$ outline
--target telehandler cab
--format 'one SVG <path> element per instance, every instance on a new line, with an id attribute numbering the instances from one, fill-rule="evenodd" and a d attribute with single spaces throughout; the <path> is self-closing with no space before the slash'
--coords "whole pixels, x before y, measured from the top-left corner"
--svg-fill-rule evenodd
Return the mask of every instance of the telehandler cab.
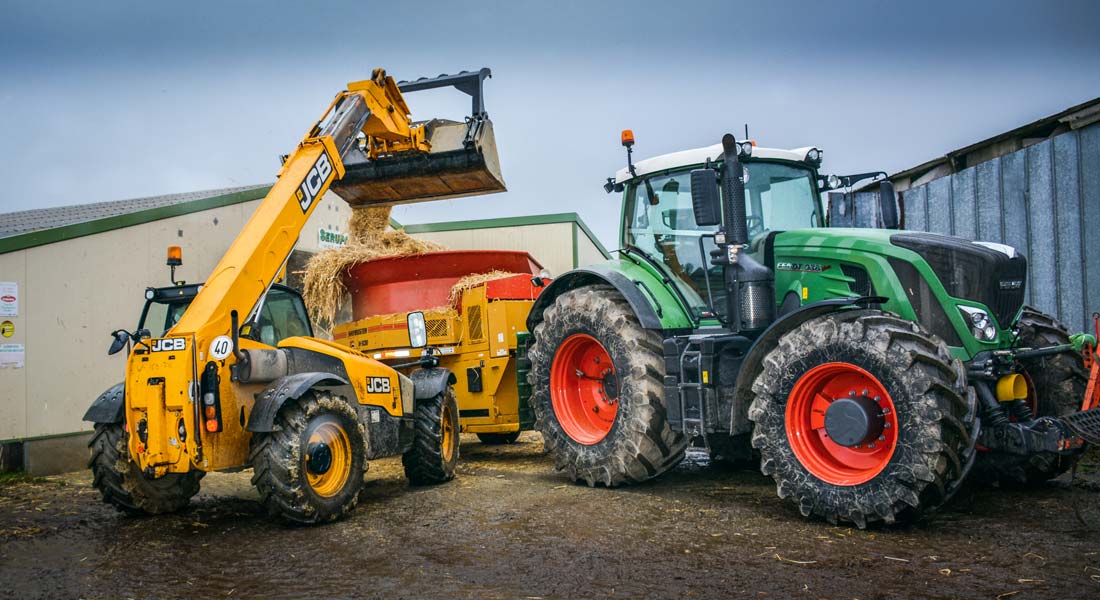
<path id="1" fill-rule="evenodd" d="M 369 459 L 402 454 L 407 477 L 417 485 L 451 480 L 458 456 L 458 413 L 451 385 L 455 377 L 430 352 L 407 364 L 387 366 L 355 350 L 315 338 L 300 295 L 275 282 L 313 209 L 330 186 L 352 205 L 410 202 L 503 190 L 491 124 L 482 103 L 482 85 L 489 69 L 399 84 L 378 68 L 369 80 L 349 83 L 285 161 L 275 184 L 205 282 L 147 289 L 145 305 L 135 331 L 116 330 L 110 353 L 127 348 L 126 379 L 97 398 L 83 418 L 96 424 L 89 465 L 105 501 L 128 513 L 160 513 L 182 509 L 196 492 L 205 472 L 254 468 L 252 480 L 269 512 L 296 523 L 321 523 L 344 516 L 356 506 Z M 451 86 L 472 96 L 475 111 L 464 123 L 437 120 L 419 124 L 411 122 L 401 91 Z M 422 313 L 408 315 L 409 345 L 423 348 L 428 340 Z M 179 247 L 172 247 L 167 258 L 173 274 L 182 261 Z"/>
<path id="2" fill-rule="evenodd" d="M 1080 355 L 1057 320 L 1023 305 L 1027 260 L 1011 247 L 919 232 L 826 228 L 820 192 L 870 176 L 822 176 L 820 149 L 770 150 L 727 134 L 719 145 L 631 162 L 632 132 L 623 133 L 629 163 L 604 188 L 624 193 L 619 259 L 559 275 L 537 298 L 528 317 L 531 400 L 540 432 L 558 467 L 574 479 L 611 486 L 654 478 L 680 462 L 690 441 L 705 445 L 715 457 L 759 461 L 760 469 L 776 481 L 778 496 L 794 501 L 803 515 L 866 524 L 909 519 L 948 500 L 971 471 L 991 480 L 1022 483 L 1044 481 L 1064 472 L 1081 451 L 1083 439 L 1100 440 L 1100 412 L 1084 396 L 1086 378 Z M 892 184 L 881 181 L 882 212 L 889 228 L 897 228 L 897 206 Z"/>

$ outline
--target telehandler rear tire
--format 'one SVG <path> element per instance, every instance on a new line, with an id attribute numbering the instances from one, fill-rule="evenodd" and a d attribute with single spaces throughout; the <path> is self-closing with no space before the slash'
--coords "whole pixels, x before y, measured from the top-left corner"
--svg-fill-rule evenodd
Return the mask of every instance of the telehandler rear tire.
<path id="1" fill-rule="evenodd" d="M 445 391 L 431 399 L 418 401 L 414 415 L 414 442 L 411 448 L 403 454 L 402 461 L 406 476 L 412 485 L 431 485 L 445 482 L 454 478 L 459 454 L 459 439 L 460 425 L 457 404 L 451 387 L 447 386 Z"/>
<path id="2" fill-rule="evenodd" d="M 516 442 L 520 436 L 521 432 L 517 431 L 518 432 L 506 433 L 480 433 L 476 435 L 482 443 L 488 445 L 507 445 Z"/>
<path id="3" fill-rule="evenodd" d="M 763 361 L 763 370 L 752 385 L 755 396 L 748 413 L 755 425 L 751 444 L 761 452 L 761 471 L 775 480 L 779 497 L 792 499 L 804 516 L 819 516 L 831 522 L 848 521 L 862 528 L 873 522 L 908 521 L 948 500 L 966 475 L 975 447 L 973 438 L 976 413 L 975 395 L 967 387 L 962 363 L 951 357 L 946 345 L 919 325 L 876 310 L 852 310 L 812 318 L 783 336 Z"/>
<path id="4" fill-rule="evenodd" d="M 561 294 L 545 312 L 543 321 L 534 328 L 534 341 L 529 353 L 532 367 L 529 376 L 537 430 L 541 433 L 547 450 L 553 456 L 556 469 L 564 472 L 573 480 L 610 487 L 649 480 L 676 466 L 683 458 L 689 440 L 669 427 L 663 396 L 664 365 L 659 334 L 642 328 L 626 300 L 611 286 L 597 285 L 572 290 Z"/>
<path id="5" fill-rule="evenodd" d="M 186 473 L 171 473 L 155 479 L 145 477 L 134 462 L 130 460 L 128 446 L 128 435 L 122 423 L 96 423 L 90 444 L 90 457 L 88 465 L 93 473 L 93 486 L 100 491 L 104 501 L 122 512 L 133 515 L 152 515 L 176 512 L 186 507 L 190 499 L 199 491 L 200 481 L 205 473 L 196 470 Z"/>
<path id="6" fill-rule="evenodd" d="M 289 402 L 281 408 L 275 419 L 275 431 L 254 433 L 252 437 L 250 459 L 254 472 L 252 480 L 268 513 L 294 523 L 315 524 L 333 521 L 346 516 L 355 508 L 367 469 L 365 433 L 354 409 L 345 401 L 326 391 L 309 391 L 297 400 Z"/>
<path id="7" fill-rule="evenodd" d="M 1034 417 L 1055 417 L 1079 411 L 1089 379 L 1079 352 L 1070 351 L 1021 362 L 1033 398 L 1029 399 Z M 1073 460 L 1048 453 L 1041 453 L 1024 456 L 1001 453 L 980 453 L 975 468 L 976 475 L 981 481 L 1015 487 L 1040 484 L 1066 472 L 1072 466 Z M 1025 306 L 1017 323 L 1019 331 L 1017 346 L 1033 348 L 1069 344 L 1069 333 L 1060 321 L 1029 306 Z"/>

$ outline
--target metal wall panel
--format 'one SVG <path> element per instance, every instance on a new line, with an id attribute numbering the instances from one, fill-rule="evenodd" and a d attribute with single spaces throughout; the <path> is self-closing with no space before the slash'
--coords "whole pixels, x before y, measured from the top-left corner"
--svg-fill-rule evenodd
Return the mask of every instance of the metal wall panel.
<path id="1" fill-rule="evenodd" d="M 1100 124 L 1093 124 L 902 192 L 905 229 L 932 232 L 1012 245 L 1029 258 L 1027 302 L 1062 319 L 1072 331 L 1092 330 L 1091 313 L 1100 310 L 1100 243 L 1092 244 L 1093 232 L 1100 232 Z M 846 226 L 869 226 L 866 213 L 877 210 L 877 193 L 860 193 L 846 209 Z M 839 225 L 829 210 L 832 225 Z"/>

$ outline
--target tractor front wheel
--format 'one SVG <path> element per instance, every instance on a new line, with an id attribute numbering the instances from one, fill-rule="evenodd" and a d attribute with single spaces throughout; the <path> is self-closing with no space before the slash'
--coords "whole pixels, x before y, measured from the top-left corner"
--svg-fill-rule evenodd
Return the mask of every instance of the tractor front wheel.
<path id="1" fill-rule="evenodd" d="M 310 391 L 297 400 L 289 402 L 281 408 L 276 418 L 274 431 L 253 434 L 250 456 L 254 471 L 252 482 L 260 493 L 261 501 L 272 516 L 280 516 L 291 523 L 314 524 L 332 521 L 347 515 L 356 506 L 367 468 L 365 434 L 354 409 L 347 403 L 328 392 Z"/>
<path id="2" fill-rule="evenodd" d="M 545 311 L 543 321 L 534 329 L 534 343 L 529 351 L 532 367 L 529 376 L 537 427 L 558 469 L 592 486 L 598 483 L 609 486 L 652 479 L 681 462 L 688 442 L 683 435 L 672 431 L 667 421 L 662 384 L 665 371 L 659 334 L 642 328 L 626 300 L 611 286 L 589 286 L 565 292 Z"/>
<path id="3" fill-rule="evenodd" d="M 199 490 L 201 478 L 205 475 L 200 471 L 191 471 L 187 473 L 170 473 L 158 478 L 147 478 L 129 457 L 128 436 L 123 423 L 97 423 L 90 444 L 90 457 L 88 465 L 93 474 L 93 487 L 100 491 L 104 501 L 124 513 L 138 515 L 162 514 L 182 510 Z"/>
<path id="4" fill-rule="evenodd" d="M 785 335 L 763 361 L 764 369 L 753 384 L 754 399 L 748 415 L 755 423 L 752 444 L 761 453 L 761 470 L 775 479 L 779 497 L 792 499 L 804 516 L 816 515 L 831 522 L 850 521 L 861 527 L 876 521 L 889 523 L 909 519 L 946 501 L 965 477 L 974 446 L 972 438 L 976 407 L 973 393 L 968 392 L 961 363 L 951 357 L 945 344 L 914 323 L 874 310 L 842 311 L 809 320 Z"/>

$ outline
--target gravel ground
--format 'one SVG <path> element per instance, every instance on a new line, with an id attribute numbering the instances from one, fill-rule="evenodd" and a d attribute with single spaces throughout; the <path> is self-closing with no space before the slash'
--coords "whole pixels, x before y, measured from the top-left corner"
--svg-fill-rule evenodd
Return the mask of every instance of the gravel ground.
<path id="1" fill-rule="evenodd" d="M 209 475 L 190 509 L 180 514 L 149 518 L 123 517 L 101 502 L 87 471 L 42 479 L 11 479 L 0 483 L 0 597 L 122 597 L 529 598 L 667 597 L 890 598 L 1099 598 L 1100 586 L 1100 473 L 1095 470 L 1100 457 L 1090 456 L 1073 483 L 1068 476 L 1038 489 L 1016 491 L 974 487 L 965 489 L 947 508 L 912 526 L 862 530 L 803 520 L 794 509 L 777 499 L 772 481 L 755 472 L 710 465 L 698 454 L 656 482 L 612 490 L 577 485 L 554 473 L 537 435 L 528 432 L 514 446 L 485 446 L 464 435 L 458 478 L 441 486 L 411 489 L 403 478 L 399 458 L 373 462 L 360 506 L 348 520 L 314 528 L 286 526 L 262 516 L 247 472 Z"/>

